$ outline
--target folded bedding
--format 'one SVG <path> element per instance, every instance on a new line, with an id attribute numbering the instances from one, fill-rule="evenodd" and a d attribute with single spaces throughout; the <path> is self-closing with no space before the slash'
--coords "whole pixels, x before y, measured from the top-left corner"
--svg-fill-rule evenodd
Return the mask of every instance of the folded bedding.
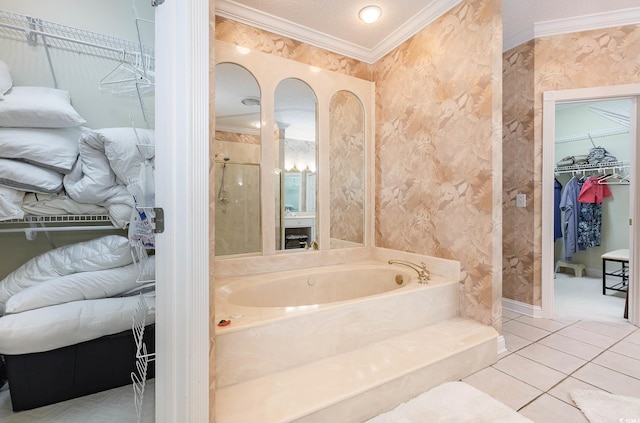
<path id="1" fill-rule="evenodd" d="M 22 219 L 24 216 L 24 210 L 21 208 L 25 194 L 24 192 L 9 188 L 0 186 L 0 221 L 15 219 Z"/>
<path id="2" fill-rule="evenodd" d="M 114 207 L 129 206 L 129 212 L 126 217 L 128 222 L 131 208 L 135 203 L 131 187 L 138 185 L 140 181 L 140 176 L 144 164 L 153 159 L 153 148 L 144 148 L 144 146 L 154 146 L 154 132 L 150 130 L 129 128 L 107 128 L 85 133 L 81 136 L 79 142 L 79 158 L 71 172 L 64 177 L 64 187 L 71 198 L 80 203 L 93 203 L 101 205 L 110 210 Z"/>
<path id="3" fill-rule="evenodd" d="M 22 200 L 21 208 L 26 213 L 37 216 L 60 215 L 70 214 L 73 215 L 102 215 L 107 214 L 107 210 L 103 207 L 98 205 L 78 203 L 69 197 L 64 190 L 56 194 L 49 194 L 27 193 Z"/>
<path id="4" fill-rule="evenodd" d="M 31 259 L 0 281 L 0 315 L 4 314 L 6 303 L 10 297 L 26 288 L 54 278 L 70 274 L 108 269 L 124 266 L 133 262 L 129 241 L 126 237 L 115 235 L 110 235 L 61 247 L 47 252 Z"/>
<path id="5" fill-rule="evenodd" d="M 15 355 L 48 351 L 128 330 L 132 328 L 132 318 L 140 300 L 136 297 L 121 297 L 91 300 L 78 301 L 41 308 L 14 314 L 6 315 L 0 318 L 0 354 Z M 145 298 L 149 307 L 155 307 L 155 296 L 146 294 Z M 155 320 L 154 314 L 150 313 L 147 317 L 146 324 L 152 324 Z"/>
<path id="6" fill-rule="evenodd" d="M 11 87 L 12 87 L 13 83 L 12 79 L 8 65 L 4 62 L 0 60 L 0 101 L 4 100 L 4 94 L 8 92 Z"/>
<path id="7" fill-rule="evenodd" d="M 77 159 L 79 137 L 90 130 L 85 127 L 80 126 L 69 128 L 0 128 L 0 158 L 17 159 L 65 174 L 70 172 Z"/>
<path id="8" fill-rule="evenodd" d="M 54 278 L 26 288 L 15 294 L 7 300 L 5 314 L 9 314 L 22 312 L 38 308 L 75 301 L 113 297 L 129 292 L 139 286 L 137 280 L 140 273 L 139 264 L 132 264 L 110 269 L 75 273 Z M 145 264 L 150 269 L 155 269 L 155 257 L 151 256 Z M 155 278 L 155 273 L 151 276 Z"/>

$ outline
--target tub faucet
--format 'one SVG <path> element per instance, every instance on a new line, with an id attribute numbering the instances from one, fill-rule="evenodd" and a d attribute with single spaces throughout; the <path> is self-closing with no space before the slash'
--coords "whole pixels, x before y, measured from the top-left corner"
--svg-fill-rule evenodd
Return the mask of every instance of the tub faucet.
<path id="1" fill-rule="evenodd" d="M 427 284 L 430 277 L 430 272 L 428 271 L 424 262 L 421 262 L 420 265 L 408 261 L 400 260 L 395 260 L 391 259 L 387 262 L 391 265 L 394 264 L 398 264 L 403 265 L 409 267 L 413 269 L 418 273 L 419 279 L 419 284 Z"/>

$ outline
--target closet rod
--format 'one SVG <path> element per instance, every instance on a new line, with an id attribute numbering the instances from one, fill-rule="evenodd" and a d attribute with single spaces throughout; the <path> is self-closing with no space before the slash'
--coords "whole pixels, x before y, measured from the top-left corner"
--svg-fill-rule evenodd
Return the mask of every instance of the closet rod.
<path id="1" fill-rule="evenodd" d="M 71 27 L 27 16 L 0 10 L 0 28 L 6 28 L 0 35 L 5 38 L 17 40 L 23 40 L 32 45 L 38 45 L 37 35 L 43 37 L 43 45 L 64 50 L 75 51 L 79 53 L 90 54 L 115 60 L 122 60 L 123 54 L 126 55 L 126 60 L 132 64 L 139 62 L 138 57 L 145 59 L 149 69 L 153 70 L 154 55 L 151 47 L 147 45 L 139 46 L 134 42 Z M 79 46 L 87 47 L 94 50 L 83 49 Z M 138 51 L 141 47 L 145 51 Z"/>

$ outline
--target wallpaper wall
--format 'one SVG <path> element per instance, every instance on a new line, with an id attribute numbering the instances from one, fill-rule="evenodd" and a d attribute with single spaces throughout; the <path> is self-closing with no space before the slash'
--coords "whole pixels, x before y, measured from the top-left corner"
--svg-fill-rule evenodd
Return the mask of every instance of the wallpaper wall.
<path id="1" fill-rule="evenodd" d="M 517 81 L 504 88 L 505 106 L 504 116 L 505 124 L 505 144 L 513 145 L 504 154 L 504 188 L 505 196 L 520 189 L 533 189 L 528 205 L 521 215 L 513 216 L 513 207 L 505 200 L 505 236 L 505 252 L 504 296 L 514 300 L 535 305 L 541 305 L 541 249 L 553 247 L 541 245 L 542 230 L 541 226 L 542 130 L 542 96 L 544 91 L 635 83 L 640 83 L 640 25 L 629 25 L 620 27 L 600 29 L 542 38 L 504 53 L 504 81 L 521 77 L 523 81 Z M 519 264 L 528 269 L 524 277 L 515 277 Z M 532 86 L 533 98 L 520 94 L 520 90 L 531 91 Z M 506 224 L 513 225 L 509 230 Z"/>
<path id="2" fill-rule="evenodd" d="M 503 87 L 503 297 L 533 305 L 533 288 L 530 282 L 534 277 L 534 241 L 536 232 L 533 223 L 533 200 L 535 167 L 533 138 L 534 126 L 534 114 L 532 105 L 534 101 L 534 41 L 532 40 L 509 51 L 504 54 Z M 529 200 L 526 208 L 515 208 L 515 198 L 517 193 L 524 193 Z"/>
<path id="3" fill-rule="evenodd" d="M 501 218 L 502 208 L 501 141 L 500 137 L 502 92 L 501 77 L 501 2 L 497 0 L 466 0 L 375 64 L 377 144 L 376 159 L 376 244 L 381 247 L 421 253 L 461 261 L 463 292 L 460 311 L 465 315 L 500 329 L 501 279 Z"/>

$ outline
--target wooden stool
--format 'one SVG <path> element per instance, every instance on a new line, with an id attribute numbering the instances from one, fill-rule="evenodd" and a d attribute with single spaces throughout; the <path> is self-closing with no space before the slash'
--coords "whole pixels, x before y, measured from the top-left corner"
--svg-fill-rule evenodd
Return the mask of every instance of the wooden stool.
<path id="1" fill-rule="evenodd" d="M 574 274 L 576 278 L 577 277 L 581 276 L 586 273 L 586 269 L 584 265 L 583 264 L 567 262 L 563 261 L 557 261 L 555 265 L 555 273 L 557 273 L 558 272 L 560 268 L 570 268 L 574 270 Z"/>

